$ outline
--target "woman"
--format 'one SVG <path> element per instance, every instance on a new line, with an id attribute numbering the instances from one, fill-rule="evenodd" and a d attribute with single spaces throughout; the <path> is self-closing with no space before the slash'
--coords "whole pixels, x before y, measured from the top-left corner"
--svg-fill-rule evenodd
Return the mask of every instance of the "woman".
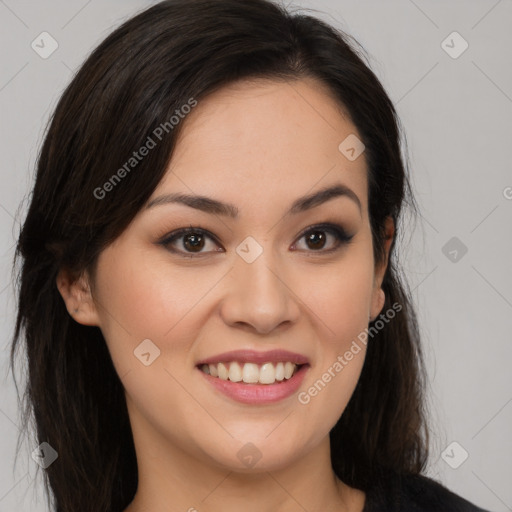
<path id="1" fill-rule="evenodd" d="M 423 390 L 424 368 L 415 317 L 394 254 L 404 200 L 414 204 L 401 154 L 399 121 L 390 99 L 347 37 L 315 18 L 292 14 L 267 0 L 177 0 L 158 3 L 117 28 L 87 59 L 58 103 L 41 150 L 31 204 L 19 238 L 17 254 L 21 259 L 18 313 L 11 358 L 22 341 L 29 356 L 26 419 L 33 410 L 48 485 L 57 511 L 276 510 L 390 511 L 481 510 L 423 475 L 429 451 Z"/>

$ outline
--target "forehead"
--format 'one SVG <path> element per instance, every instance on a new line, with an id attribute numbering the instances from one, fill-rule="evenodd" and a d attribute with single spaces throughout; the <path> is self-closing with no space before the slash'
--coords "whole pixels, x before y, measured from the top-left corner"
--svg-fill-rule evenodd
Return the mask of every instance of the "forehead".
<path id="1" fill-rule="evenodd" d="M 340 182 L 355 190 L 366 210 L 366 164 L 364 152 L 353 161 L 339 148 L 348 137 L 361 137 L 340 103 L 334 100 L 325 86 L 314 79 L 304 79 L 292 81 L 273 81 L 260 79 L 231 84 L 202 99 L 184 121 L 168 171 L 155 193 L 166 191 L 215 195 L 233 199 L 234 204 L 242 204 L 249 199 L 256 201 L 260 197 L 272 195 L 287 202 L 310 191 Z"/>

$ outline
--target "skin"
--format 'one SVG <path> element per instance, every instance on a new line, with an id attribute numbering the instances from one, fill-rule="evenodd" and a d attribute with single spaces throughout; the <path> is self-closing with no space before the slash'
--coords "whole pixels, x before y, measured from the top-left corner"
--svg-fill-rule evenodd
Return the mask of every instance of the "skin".
<path id="1" fill-rule="evenodd" d="M 230 350 L 246 348 L 261 351 L 281 348 L 307 355 L 311 365 L 298 392 L 308 390 L 336 360 L 381 311 L 385 300 L 381 285 L 387 262 L 375 264 L 368 213 L 367 170 L 364 154 L 351 162 L 337 149 L 342 140 L 358 131 L 321 84 L 308 78 L 293 82 L 253 81 L 230 85 L 202 100 L 188 116 L 167 173 L 149 200 L 173 192 L 208 196 L 238 206 L 239 220 L 206 213 L 181 204 L 166 204 L 142 209 L 121 236 L 100 254 L 94 282 L 87 274 L 74 281 L 62 270 L 56 280 L 69 312 L 78 323 L 100 326 L 124 387 L 139 467 L 139 488 L 127 512 L 182 510 L 284 512 L 314 510 L 361 512 L 366 495 L 338 480 L 331 469 L 328 434 L 344 410 L 358 381 L 366 352 L 364 348 L 306 405 L 299 402 L 296 394 L 275 404 L 249 405 L 236 402 L 214 390 L 195 366 L 199 360 Z M 285 216 L 294 199 L 338 182 L 350 188 L 360 200 L 361 209 L 347 196 L 334 198 L 303 213 Z M 205 237 L 201 256 L 190 258 L 194 253 L 183 236 L 172 245 L 181 255 L 157 243 L 166 234 L 189 225 L 205 229 L 220 241 Z M 323 221 L 340 224 L 353 238 L 331 253 L 325 251 L 338 246 L 335 237 L 324 230 L 325 245 L 309 243 L 303 230 Z M 161 351 L 159 358 L 146 367 L 132 353 L 143 339 L 150 339 Z M 236 248 L 249 235 L 263 247 L 263 253 L 250 265 L 236 253 Z M 257 447 L 262 457 L 254 467 L 248 469 L 236 454 L 249 441 Z M 388 220 L 387 252 L 393 236 L 392 222 Z"/>

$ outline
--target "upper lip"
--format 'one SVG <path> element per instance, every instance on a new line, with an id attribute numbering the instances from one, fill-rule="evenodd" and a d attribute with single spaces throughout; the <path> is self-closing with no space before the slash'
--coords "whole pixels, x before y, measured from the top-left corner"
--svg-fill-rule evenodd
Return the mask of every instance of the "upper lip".
<path id="1" fill-rule="evenodd" d="M 251 350 L 236 350 L 222 353 L 202 360 L 197 363 L 198 366 L 204 364 L 216 364 L 222 362 L 229 362 L 234 361 L 242 363 L 250 363 L 261 364 L 269 362 L 275 363 L 280 362 L 291 362 L 299 365 L 310 363 L 307 357 L 301 354 L 295 353 L 286 350 L 276 349 L 269 351 L 263 352 Z"/>

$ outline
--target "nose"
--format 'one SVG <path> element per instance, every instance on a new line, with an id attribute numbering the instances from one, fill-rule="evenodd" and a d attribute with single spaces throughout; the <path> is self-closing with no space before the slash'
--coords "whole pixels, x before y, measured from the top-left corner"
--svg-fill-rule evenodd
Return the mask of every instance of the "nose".
<path id="1" fill-rule="evenodd" d="M 294 283 L 290 277 L 290 272 L 285 272 L 282 267 L 287 262 L 280 262 L 278 266 L 274 259 L 265 256 L 271 251 L 264 251 L 254 262 L 248 263 L 241 258 L 237 259 L 230 273 L 224 299 L 221 308 L 221 315 L 225 323 L 233 327 L 241 327 L 255 331 L 261 334 L 267 334 L 284 324 L 292 325 L 297 322 L 300 314 L 300 299 L 294 291 Z"/>

